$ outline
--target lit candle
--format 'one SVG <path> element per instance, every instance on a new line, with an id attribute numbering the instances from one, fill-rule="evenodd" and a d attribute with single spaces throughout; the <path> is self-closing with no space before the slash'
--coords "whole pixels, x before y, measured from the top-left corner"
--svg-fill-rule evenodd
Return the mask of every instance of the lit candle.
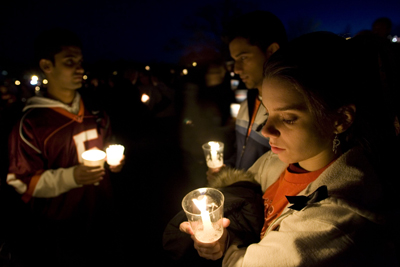
<path id="1" fill-rule="evenodd" d="M 105 160 L 106 154 L 104 151 L 96 149 L 91 149 L 93 150 L 88 150 L 82 153 L 82 157 L 84 165 L 87 166 L 97 166 L 101 167 L 105 166 L 103 165 Z"/>
<path id="2" fill-rule="evenodd" d="M 123 157 L 125 147 L 121 145 L 111 145 L 106 149 L 107 159 L 107 163 L 111 166 L 115 166 L 119 165 Z"/>
<path id="3" fill-rule="evenodd" d="M 211 149 L 210 151 L 211 155 L 211 159 L 210 166 L 215 168 L 223 166 L 222 165 L 222 161 L 218 159 L 218 151 L 220 147 L 220 146 L 218 142 L 211 142 L 207 143 L 209 144 Z"/>
<path id="4" fill-rule="evenodd" d="M 102 168 L 105 166 L 104 165 L 106 154 L 104 151 L 96 149 L 91 149 L 93 150 L 88 150 L 82 153 L 82 157 L 84 165 L 86 166 L 90 166 L 94 167 L 97 166 Z M 95 183 L 95 185 L 99 185 L 99 183 Z"/>
<path id="5" fill-rule="evenodd" d="M 202 236 L 212 235 L 214 231 L 210 218 L 210 215 L 206 208 L 207 198 L 207 196 L 204 196 L 201 200 L 195 199 L 192 200 L 199 209 L 201 213 L 201 215 L 203 226 L 203 232 Z"/>
<path id="6" fill-rule="evenodd" d="M 230 109 L 231 115 L 233 118 L 237 118 L 238 113 L 240 108 L 240 104 L 236 103 L 232 103 L 230 106 Z"/>
<path id="7" fill-rule="evenodd" d="M 148 101 L 150 97 L 146 94 L 142 94 L 141 99 L 142 102 L 144 103 L 148 102 Z"/>
<path id="8" fill-rule="evenodd" d="M 224 195 L 218 190 L 214 188 L 199 188 L 188 193 L 182 200 L 182 206 L 185 212 L 196 239 L 204 243 L 211 243 L 216 241 L 221 238 L 224 230 L 222 225 L 224 200 Z"/>

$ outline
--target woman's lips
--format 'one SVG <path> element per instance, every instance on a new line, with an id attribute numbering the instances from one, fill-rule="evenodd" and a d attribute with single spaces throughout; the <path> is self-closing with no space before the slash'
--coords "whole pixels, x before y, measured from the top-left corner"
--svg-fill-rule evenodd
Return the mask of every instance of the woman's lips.
<path id="1" fill-rule="evenodd" d="M 275 146 L 271 145 L 271 149 L 273 153 L 278 154 L 285 150 L 286 149 L 279 148 Z"/>

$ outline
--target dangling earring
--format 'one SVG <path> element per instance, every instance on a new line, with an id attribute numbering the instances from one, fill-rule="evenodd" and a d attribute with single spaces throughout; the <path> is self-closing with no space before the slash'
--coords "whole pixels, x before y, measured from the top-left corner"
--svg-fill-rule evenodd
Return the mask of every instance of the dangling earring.
<path id="1" fill-rule="evenodd" d="M 340 144 L 340 141 L 337 134 L 336 134 L 333 141 L 333 147 L 332 151 L 333 149 L 334 154 L 337 154 L 337 149 Z"/>

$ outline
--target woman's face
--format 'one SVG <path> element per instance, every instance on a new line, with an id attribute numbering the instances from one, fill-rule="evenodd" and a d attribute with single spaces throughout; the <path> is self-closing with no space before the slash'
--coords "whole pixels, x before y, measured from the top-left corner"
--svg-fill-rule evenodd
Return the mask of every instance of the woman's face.
<path id="1" fill-rule="evenodd" d="M 266 108 L 269 115 L 266 125 L 262 128 L 262 134 L 270 139 L 270 143 L 272 152 L 277 154 L 282 161 L 286 163 L 298 163 L 303 168 L 309 171 L 317 170 L 325 166 L 332 161 L 335 155 L 332 151 L 332 144 L 334 136 L 333 129 L 331 134 L 323 134 L 324 131 L 317 130 L 318 125 L 315 117 L 309 110 L 302 94 L 295 90 L 293 85 L 286 81 L 275 79 L 264 79 L 262 87 L 262 95 L 263 103 Z"/>

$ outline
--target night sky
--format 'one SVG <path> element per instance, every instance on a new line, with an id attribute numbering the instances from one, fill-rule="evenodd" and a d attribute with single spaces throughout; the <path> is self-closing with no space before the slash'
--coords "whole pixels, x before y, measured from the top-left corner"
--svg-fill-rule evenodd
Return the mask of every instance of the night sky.
<path id="1" fill-rule="evenodd" d="M 225 13 L 229 15 L 236 11 L 246 12 L 258 9 L 268 10 L 274 13 L 284 22 L 290 38 L 303 31 L 326 30 L 339 34 L 351 36 L 364 29 L 369 29 L 376 18 L 385 16 L 390 18 L 394 24 L 393 33 L 399 35 L 400 15 L 400 0 L 351 1 L 340 0 L 332 1 L 310 0 L 302 1 L 296 0 L 284 1 L 250 0 L 246 1 L 218 0 L 173 0 L 169 1 L 155 0 L 130 1 L 122 0 L 96 0 L 84 1 L 80 0 L 58 1 L 24 1 L 14 0 L 2 5 L 2 15 L 0 19 L 0 59 L 13 62 L 26 62 L 32 59 L 33 40 L 40 31 L 57 26 L 66 27 L 78 33 L 84 41 L 84 59 L 89 61 L 104 60 L 127 60 L 143 62 L 162 62 L 177 63 L 179 59 L 189 48 L 195 46 L 195 34 L 203 31 L 209 40 L 217 39 Z M 209 22 L 214 18 L 215 24 Z"/>

